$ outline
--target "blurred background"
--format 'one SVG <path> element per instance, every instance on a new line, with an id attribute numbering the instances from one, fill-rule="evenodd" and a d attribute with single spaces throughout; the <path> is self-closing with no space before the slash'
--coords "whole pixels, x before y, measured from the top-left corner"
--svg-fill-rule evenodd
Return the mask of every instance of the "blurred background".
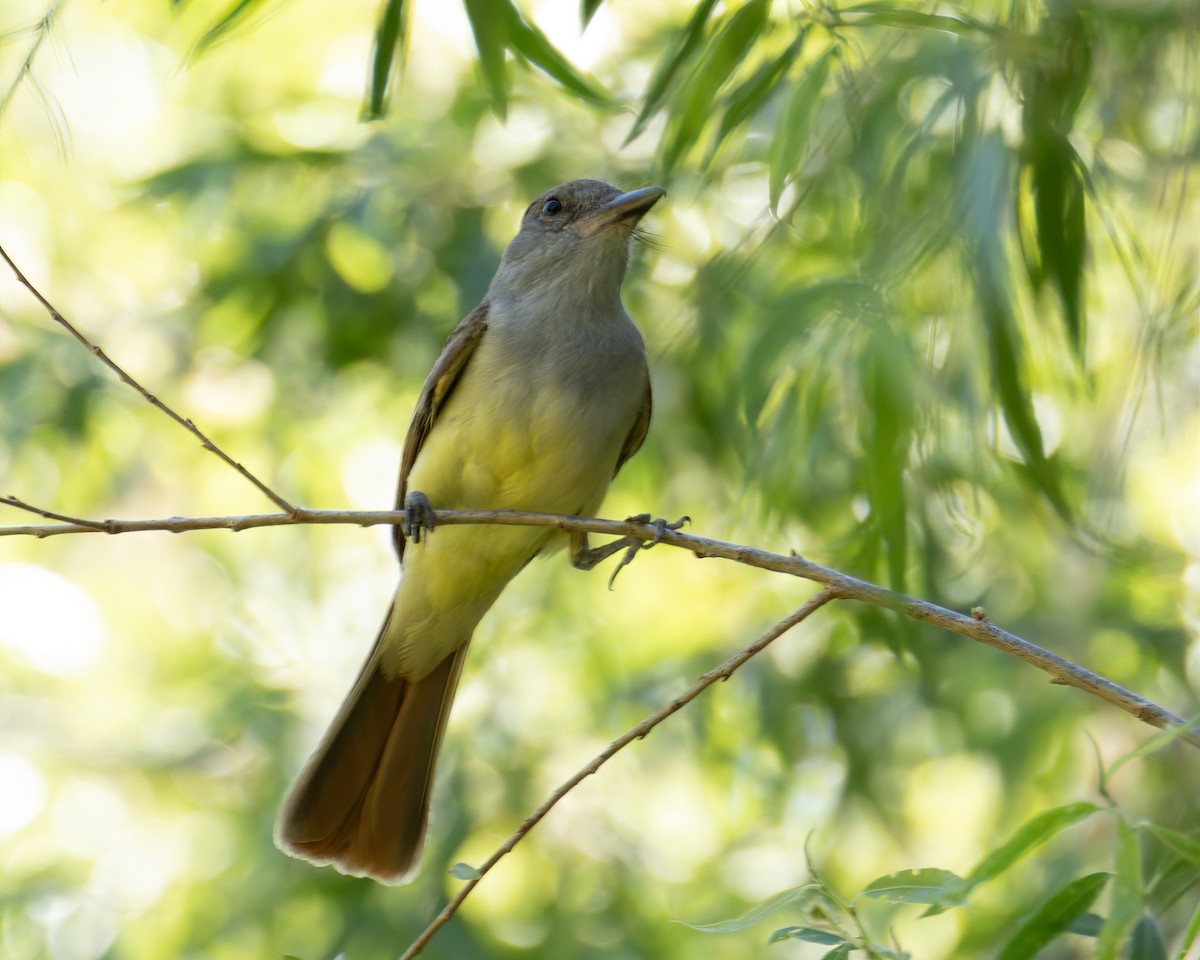
<path id="1" fill-rule="evenodd" d="M 697 533 L 808 557 L 959 610 L 981 604 L 994 621 L 1186 716 L 1200 712 L 1200 216 L 1197 13 L 1194 4 L 1015 0 L 843 7 L 798 2 L 570 2 L 313 0 L 6 0 L 0 12 L 0 244 L 51 301 L 111 355 L 287 498 L 315 508 L 389 508 L 402 440 L 420 384 L 451 328 L 477 303 L 530 198 L 575 176 L 667 186 L 624 289 L 650 350 L 656 412 L 647 443 L 614 484 L 603 515 L 691 516 Z M 533 565 L 511 586 L 478 632 L 444 745 L 424 866 L 412 885 L 390 889 L 290 860 L 272 847 L 272 823 L 282 794 L 338 705 L 380 623 L 397 574 L 385 528 L 293 527 L 250 531 L 0 540 L 0 953 L 13 960 L 394 957 L 460 885 L 448 867 L 482 862 L 559 781 L 812 594 L 808 584 L 659 547 L 606 587 L 607 572 L 579 574 L 560 557 Z M 486 879 L 423 957 L 820 958 L 830 946 L 767 936 L 804 918 L 785 907 L 758 925 L 717 935 L 685 927 L 726 919 L 809 876 L 806 860 L 846 899 L 879 875 L 922 866 L 965 873 L 1032 815 L 1080 800 L 1114 807 L 1060 833 L 972 895 L 969 906 L 919 920 L 920 907 L 859 901 L 870 936 L 926 959 L 988 957 L 1057 889 L 1094 870 L 1116 875 L 1090 908 L 1110 920 L 1108 940 L 1063 934 L 1040 957 L 1117 955 L 1141 915 L 1129 956 L 1184 956 L 1200 893 L 1200 752 L 1176 742 L 1127 764 L 1100 789 L 1098 770 L 1152 737 L 1152 729 L 997 652 L 870 608 L 828 607 L 583 783 Z M 0 270 L 0 491 L 67 514 L 100 518 L 263 513 L 273 506 L 69 340 L 5 270 Z"/>

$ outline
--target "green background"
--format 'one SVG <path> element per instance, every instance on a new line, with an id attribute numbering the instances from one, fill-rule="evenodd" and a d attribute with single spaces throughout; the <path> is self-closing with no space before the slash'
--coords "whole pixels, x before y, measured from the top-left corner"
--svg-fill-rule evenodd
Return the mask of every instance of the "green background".
<path id="1" fill-rule="evenodd" d="M 827 7 L 794 3 L 600 3 L 585 34 L 574 3 L 343 2 L 96 1 L 17 0 L 0 12 L 0 243 L 49 299 L 111 355 L 287 498 L 315 508 L 388 508 L 403 436 L 420 384 L 453 324 L 478 302 L 526 203 L 553 184 L 583 175 L 669 190 L 646 222 L 658 242 L 639 246 L 624 289 L 651 354 L 656 413 L 646 445 L 614 484 L 603 514 L 691 515 L 696 533 L 805 556 L 959 610 L 982 604 L 992 620 L 1186 716 L 1200 711 L 1200 192 L 1196 191 L 1198 20 L 1193 5 L 994 2 Z M 394 957 L 458 887 L 449 866 L 480 863 L 550 791 L 612 740 L 811 595 L 803 582 L 658 547 L 607 589 L 605 570 L 583 576 L 558 557 L 534 565 L 511 586 L 478 632 L 444 746 L 425 861 L 414 884 L 389 889 L 289 860 L 271 845 L 271 825 L 283 792 L 339 703 L 379 623 L 397 575 L 385 528 L 295 527 L 253 531 L 0 540 L 0 954 L 25 958 Z M 723 920 L 808 877 L 805 848 L 823 879 L 848 898 L 881 874 L 934 866 L 964 874 L 1032 815 L 1098 793 L 1098 769 L 1151 737 L 1150 728 L 995 651 L 873 609 L 829 607 L 585 781 L 483 882 L 424 957 L 822 957 L 830 947 L 767 936 L 805 918 L 786 906 L 757 927 L 716 935 L 678 925 Z M 63 513 L 101 518 L 260 513 L 272 508 L 253 488 L 111 376 L 0 270 L 0 491 Z M 1091 908 L 1112 921 L 1100 940 L 1065 934 L 1043 957 L 1155 956 L 1151 925 L 1174 955 L 1200 897 L 1200 753 L 1177 742 L 1123 767 L 1107 786 L 1116 812 L 1086 818 L 972 893 L 969 906 L 919 920 L 919 907 L 859 901 L 871 937 L 926 958 L 990 957 L 1055 889 L 1094 870 L 1117 874 Z M 407 50 L 387 71 L 389 9 Z M 1185 833 L 1170 845 L 1148 823 Z"/>

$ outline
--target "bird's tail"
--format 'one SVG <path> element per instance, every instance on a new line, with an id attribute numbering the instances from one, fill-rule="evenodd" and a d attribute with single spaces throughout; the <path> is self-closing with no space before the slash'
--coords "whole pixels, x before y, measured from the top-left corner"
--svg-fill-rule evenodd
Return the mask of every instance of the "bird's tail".
<path id="1" fill-rule="evenodd" d="M 438 752 L 468 644 L 464 642 L 429 674 L 418 681 L 387 677 L 381 665 L 381 645 L 387 622 L 355 685 L 321 743 L 292 788 L 278 818 L 275 832 L 276 844 L 287 854 L 331 866 L 346 874 L 371 877 L 383 883 L 402 883 L 416 866 L 424 842 L 432 781 Z"/>

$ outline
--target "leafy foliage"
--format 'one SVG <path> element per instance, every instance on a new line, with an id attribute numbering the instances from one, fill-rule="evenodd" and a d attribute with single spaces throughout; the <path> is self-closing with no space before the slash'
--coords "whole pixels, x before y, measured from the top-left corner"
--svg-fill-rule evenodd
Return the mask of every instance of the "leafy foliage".
<path id="1" fill-rule="evenodd" d="M 1021 924 L 1000 952 L 1000 960 L 1014 960 L 1033 956 L 1059 934 L 1070 929 L 1072 922 L 1081 917 L 1094 901 L 1110 878 L 1110 873 L 1098 872 L 1070 881 L 1058 890 L 1050 893 L 1033 914 Z"/>
<path id="2" fill-rule="evenodd" d="M 953 908 L 971 908 L 969 898 L 978 886 L 1001 879 L 1025 856 L 1063 831 L 1104 808 L 1084 800 L 1045 811 L 1021 826 L 1009 839 L 985 855 L 965 879 L 944 868 L 910 869 L 872 879 L 849 901 L 838 894 L 809 863 L 812 882 L 773 895 L 731 921 L 691 926 L 703 932 L 730 933 L 740 931 L 781 910 L 798 911 L 804 923 L 775 930 L 768 938 L 769 944 L 792 940 L 838 946 L 846 952 L 860 949 L 867 957 L 906 957 L 910 954 L 882 940 L 856 905 L 863 899 L 898 905 L 929 905 L 920 917 L 931 917 Z M 1021 920 L 1001 948 L 997 960 L 1022 960 L 1036 955 L 1064 933 L 1097 938 L 1096 956 L 1114 956 L 1127 949 L 1129 957 L 1157 958 L 1166 956 L 1162 935 L 1154 915 L 1142 912 L 1145 905 L 1142 856 L 1135 831 L 1116 808 L 1109 808 L 1115 814 L 1113 838 L 1115 869 L 1079 876 L 1046 893 L 1032 911 Z M 1190 863 L 1197 841 L 1152 824 L 1148 828 L 1192 866 L 1188 887 L 1200 885 L 1200 876 Z M 1107 885 L 1112 892 L 1107 919 L 1088 912 Z M 1110 765 L 1106 775 L 1123 765 L 1138 748 Z"/>
<path id="3" fill-rule="evenodd" d="M 405 2 L 401 0 L 386 0 L 373 42 L 370 82 L 366 103 L 363 109 L 363 120 L 377 120 L 384 116 L 387 92 L 393 73 L 393 65 L 403 51 Z"/>

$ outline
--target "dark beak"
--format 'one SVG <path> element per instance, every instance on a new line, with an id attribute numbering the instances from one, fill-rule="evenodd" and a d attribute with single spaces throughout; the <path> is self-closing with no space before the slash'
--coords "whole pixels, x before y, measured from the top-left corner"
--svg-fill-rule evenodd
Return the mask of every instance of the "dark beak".
<path id="1" fill-rule="evenodd" d="M 665 189 L 659 186 L 649 186 L 622 194 L 577 221 L 576 228 L 581 235 L 588 236 L 601 229 L 617 223 L 621 223 L 631 228 L 645 215 L 656 202 L 666 194 Z"/>

